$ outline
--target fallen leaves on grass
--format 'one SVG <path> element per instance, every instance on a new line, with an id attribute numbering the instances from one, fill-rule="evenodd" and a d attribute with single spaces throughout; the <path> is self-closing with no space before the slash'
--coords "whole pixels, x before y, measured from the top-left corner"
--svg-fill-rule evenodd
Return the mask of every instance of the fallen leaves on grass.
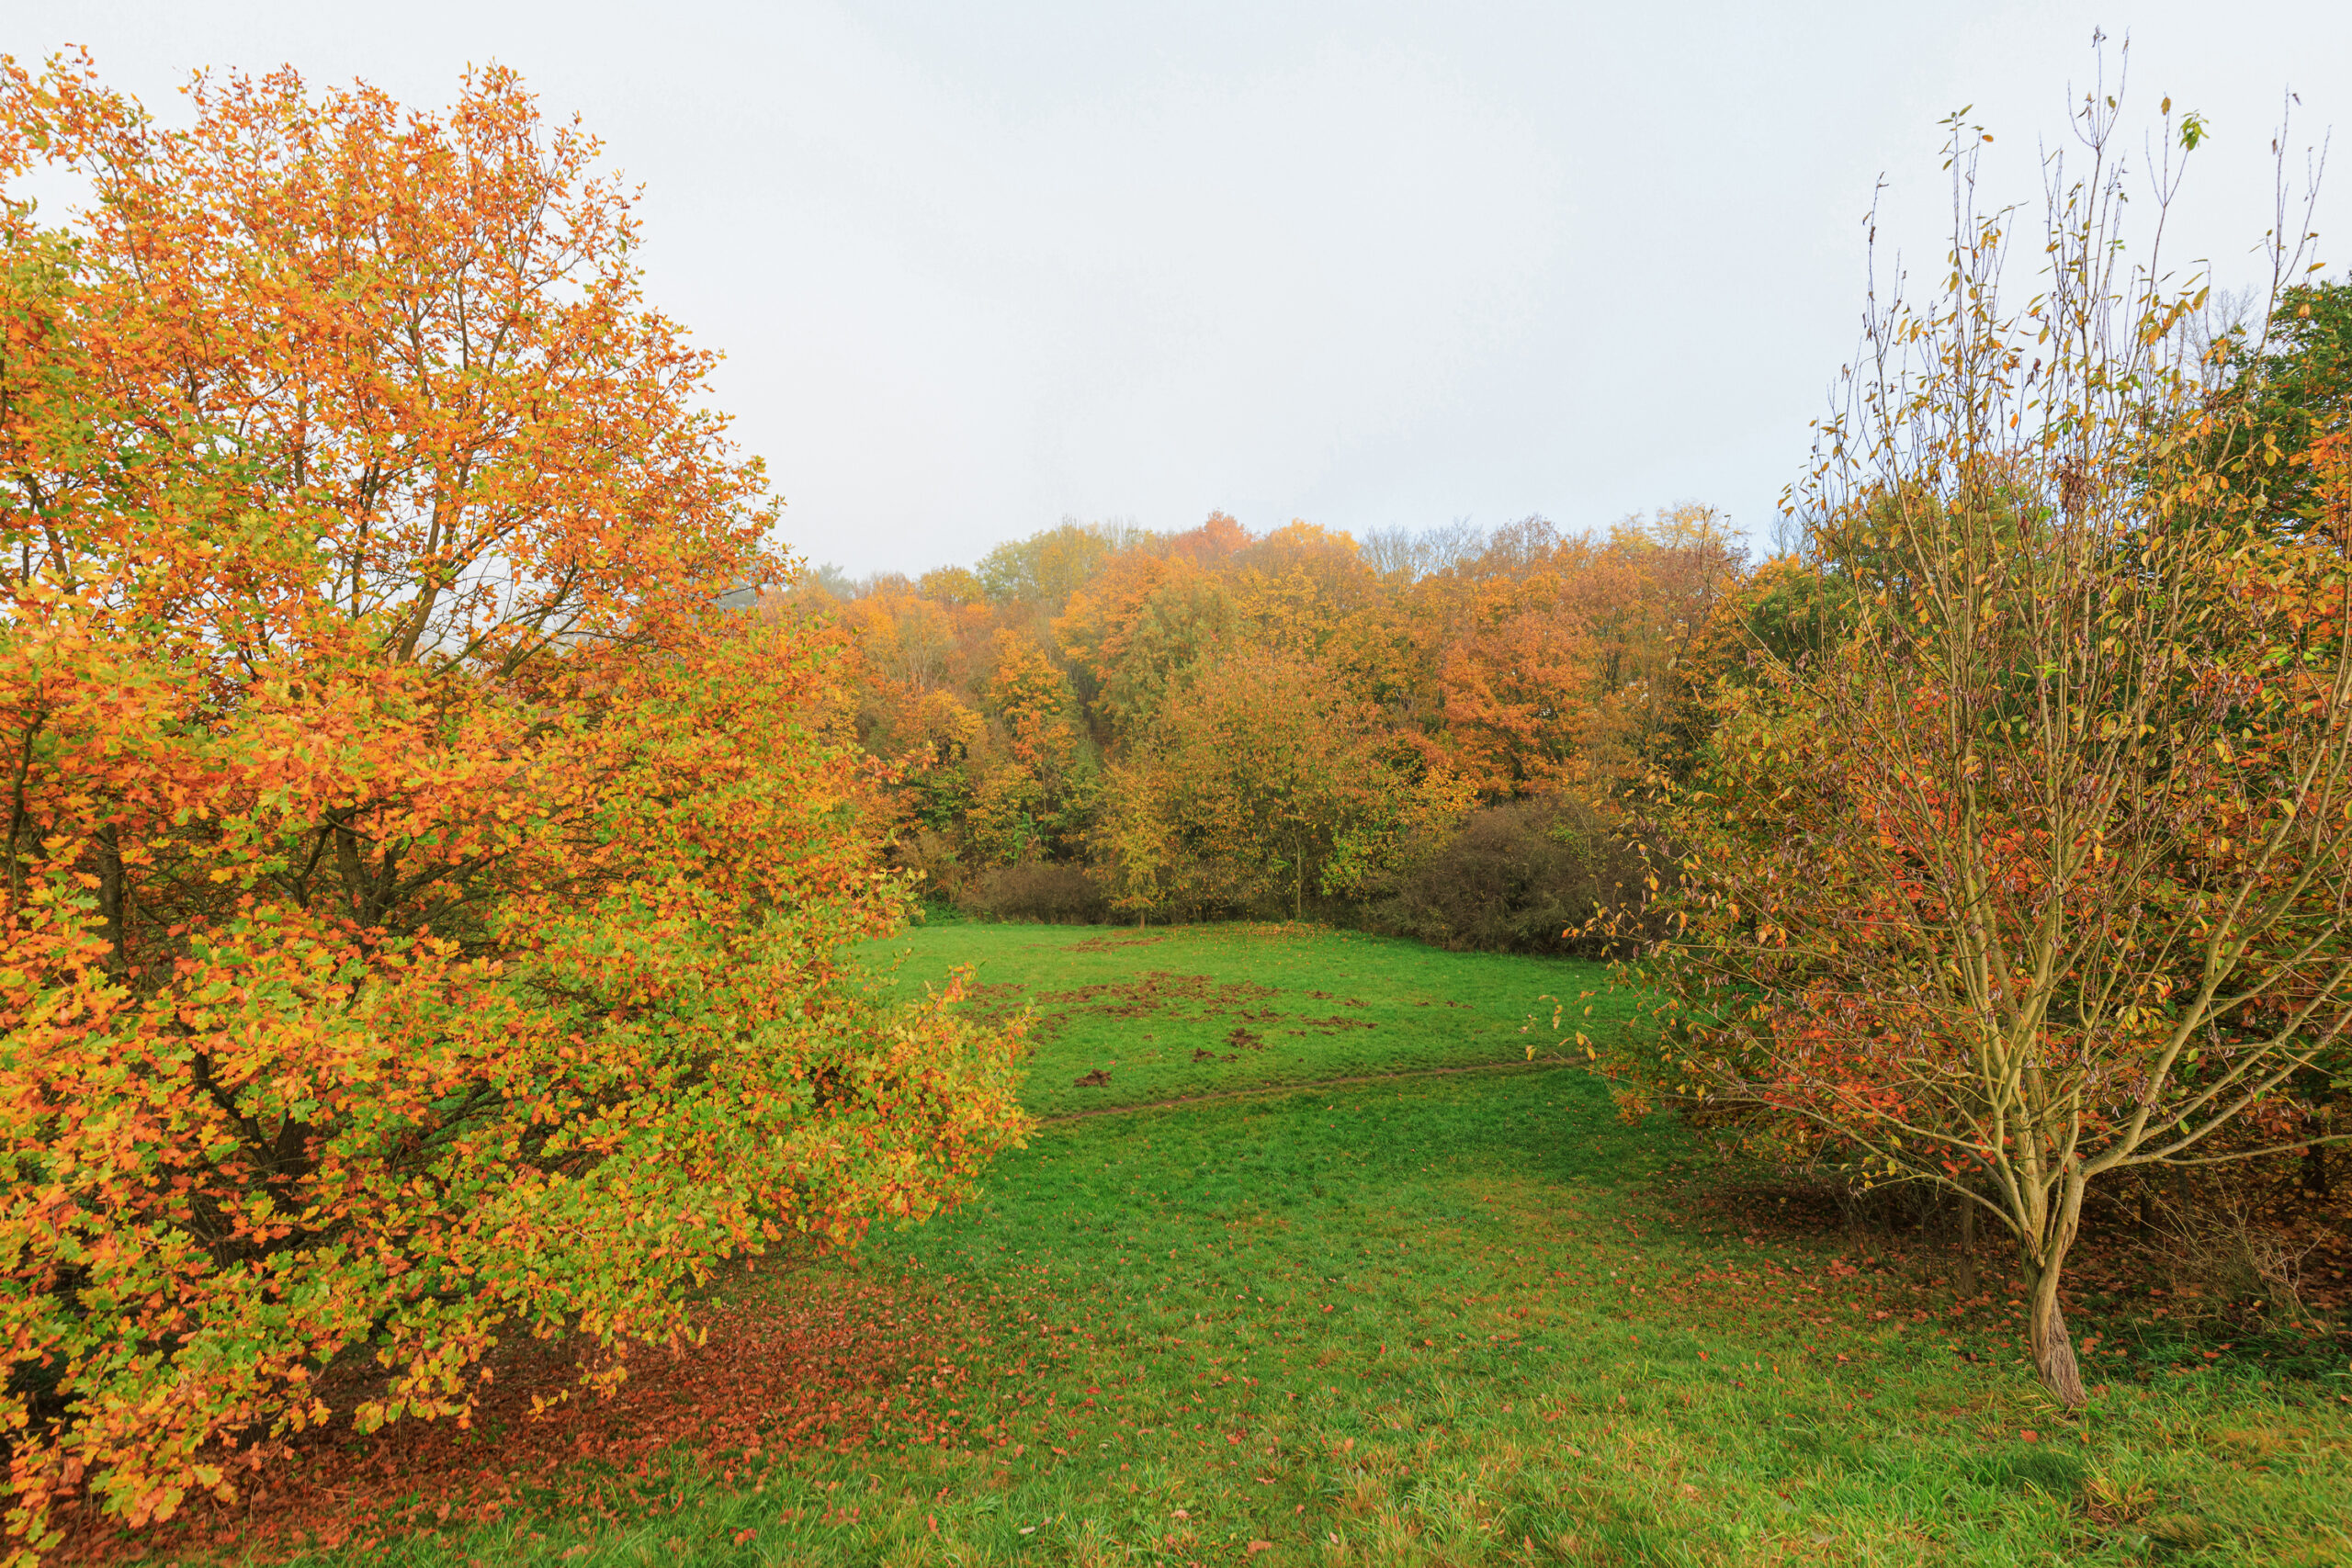
<path id="1" fill-rule="evenodd" d="M 399 1422 L 364 1438 L 342 1421 L 288 1443 L 284 1459 L 233 1503 L 196 1506 L 163 1527 L 133 1535 L 90 1513 L 66 1521 L 69 1540 L 52 1562 L 98 1563 L 232 1545 L 246 1558 L 289 1556 L 308 1545 L 351 1547 L 409 1532 L 488 1522 L 514 1509 L 614 1520 L 673 1510 L 682 1499 L 673 1478 L 679 1465 L 734 1475 L 779 1450 L 813 1449 L 846 1452 L 880 1443 L 941 1444 L 958 1437 L 975 1346 L 959 1307 L 899 1287 L 799 1269 L 781 1279 L 750 1276 L 736 1298 L 696 1312 L 701 1343 L 631 1349 L 627 1378 L 610 1397 L 548 1398 L 577 1384 L 580 1361 L 608 1357 L 590 1340 L 525 1341 L 500 1353 L 469 1430 L 450 1422 Z"/>

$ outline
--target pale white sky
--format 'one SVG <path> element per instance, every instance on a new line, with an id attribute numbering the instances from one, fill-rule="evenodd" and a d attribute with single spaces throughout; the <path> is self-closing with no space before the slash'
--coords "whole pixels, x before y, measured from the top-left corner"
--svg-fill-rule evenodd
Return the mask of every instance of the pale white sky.
<path id="1" fill-rule="evenodd" d="M 958 563 L 1070 514 L 1182 528 L 1219 507 L 1260 529 L 1296 517 L 1351 531 L 1544 514 L 1572 529 L 1678 500 L 1711 501 L 1760 538 L 1856 333 L 1864 256 L 1860 221 L 1883 171 L 1892 181 L 1889 230 L 1921 265 L 1939 257 L 1939 118 L 1967 103 L 1997 136 L 1990 166 L 2006 189 L 2032 197 L 2036 141 L 2064 138 L 2069 89 L 2087 85 L 2092 28 L 2131 36 L 2133 96 L 2200 109 L 2217 133 L 2194 167 L 2172 254 L 2211 256 L 2222 284 L 2246 280 L 2271 208 L 2269 142 L 2285 89 L 2300 92 L 2296 142 L 2352 127 L 2352 6 L 2341 4 L 600 4 L 0 0 L 0 49 L 28 63 L 72 41 L 167 118 L 189 67 L 297 68 L 319 83 L 361 75 L 414 104 L 444 103 L 469 61 L 515 66 L 553 113 L 581 112 L 618 168 L 644 185 L 650 295 L 728 356 L 718 397 L 787 500 L 786 542 L 857 572 Z M 2352 220 L 2352 135 L 2319 220 L 2339 240 Z"/>

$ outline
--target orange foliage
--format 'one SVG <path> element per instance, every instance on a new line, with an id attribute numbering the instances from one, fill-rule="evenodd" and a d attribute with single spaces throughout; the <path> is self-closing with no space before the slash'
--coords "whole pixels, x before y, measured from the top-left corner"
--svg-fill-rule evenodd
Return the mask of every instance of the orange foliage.
<path id="1" fill-rule="evenodd" d="M 1344 893 L 1391 868 L 1410 835 L 1459 810 L 1465 799 L 1443 774 L 1424 774 L 1385 729 L 1377 712 L 1320 666 L 1270 651 L 1239 649 L 1201 668 L 1113 773 L 1112 798 L 1099 842 L 1117 878 L 1119 905 L 1140 911 L 1172 902 L 1211 911 L 1286 901 L 1295 918 L 1308 896 Z"/>
<path id="2" fill-rule="evenodd" d="M 510 73 L 481 73 L 446 118 L 408 113 L 365 86 L 312 99 L 291 73 L 197 84 L 193 128 L 167 133 L 74 62 L 36 79 L 8 64 L 0 85 L 0 174 L 43 154 L 85 174 L 97 197 L 72 247 L 11 201 L 0 434 L 6 467 L 0 726 L 11 763 L 0 966 L 0 1113 L 12 1195 L 1 1215 L 11 1537 L 38 1550 L 52 1502 L 85 1492 L 133 1525 L 171 1517 L 196 1493 L 224 1496 L 293 1435 L 329 1418 L 322 1373 L 370 1365 L 352 1411 L 361 1426 L 469 1414 L 482 1357 L 517 1332 L 662 1339 L 682 1325 L 680 1296 L 718 1260 L 797 1231 L 847 1245 L 874 1216 L 920 1217 L 960 1198 L 986 1156 L 1018 1133 L 1010 1041 L 933 1003 L 888 1012 L 839 974 L 834 949 L 892 926 L 904 897 L 861 829 L 870 770 L 826 731 L 843 697 L 840 639 L 820 626 L 751 624 L 710 608 L 716 591 L 776 576 L 763 478 L 696 405 L 711 361 L 639 299 L 627 199 L 590 174 L 594 142 L 548 127 Z"/>
<path id="3" fill-rule="evenodd" d="M 898 795 L 912 862 L 950 881 L 972 868 L 1033 854 L 1095 858 L 1122 886 L 1121 904 L 1142 910 L 1161 897 L 1229 904 L 1239 881 L 1183 858 L 1198 852 L 1234 865 L 1204 840 L 1185 848 L 1145 827 L 1162 817 L 1149 756 L 1192 722 L 1213 672 L 1283 666 L 1322 693 L 1301 716 L 1342 725 L 1328 742 L 1344 752 L 1362 742 L 1366 796 L 1411 798 L 1427 784 L 1458 806 L 1568 789 L 1605 801 L 1629 776 L 1670 759 L 1694 704 L 1678 663 L 1738 574 L 1740 556 L 1710 510 L 1689 506 L 1620 524 L 1601 537 L 1565 536 L 1538 518 L 1498 531 L 1479 550 L 1410 572 L 1377 572 L 1351 537 L 1297 521 L 1256 538 L 1222 513 L 1190 532 L 1164 536 L 1068 525 L 991 552 L 978 570 L 927 573 L 919 594 L 875 589 L 844 608 L 862 651 L 862 734 L 876 755 L 907 764 Z M 1371 863 L 1394 868 L 1405 847 L 1392 837 Z M 1289 875 L 1285 904 L 1303 907 L 1301 879 Z M 1049 624 L 1057 660 L 1038 647 L 1037 631 Z"/>
<path id="4" fill-rule="evenodd" d="M 495 1372 L 479 1397 L 472 1433 L 445 1423 L 403 1423 L 361 1438 L 343 1420 L 303 1433 L 250 1494 L 230 1504 L 201 1498 L 163 1527 L 130 1536 L 87 1519 L 54 1561 L 71 1564 L 120 1562 L 233 1549 L 247 1561 L 298 1557 L 306 1544 L 361 1554 L 398 1536 L 499 1519 L 533 1506 L 618 1523 L 669 1509 L 679 1461 L 699 1463 L 723 1483 L 790 1450 L 849 1452 L 890 1442 L 944 1444 L 998 1440 L 958 1411 L 983 1348 L 969 1333 L 967 1304 L 899 1286 L 797 1269 L 776 1283 L 744 1279 L 728 1299 L 696 1305 L 689 1337 L 628 1356 L 630 1377 L 604 1399 L 568 1398 L 582 1361 L 603 1362 L 628 1350 L 580 1337 L 503 1346 L 485 1369 Z M 480 1433 L 498 1433 L 490 1456 Z"/>
<path id="5" fill-rule="evenodd" d="M 1497 563 L 1501 570 L 1451 583 L 1442 602 L 1442 641 L 1432 651 L 1443 725 L 1442 744 L 1455 766 L 1494 797 L 1566 787 L 1605 785 L 1636 767 L 1668 719 L 1678 695 L 1672 667 L 1732 575 L 1737 560 L 1718 522 L 1702 509 L 1684 509 L 1646 526 L 1629 521 L 1598 541 L 1586 538 L 1509 540 L 1519 558 Z"/>

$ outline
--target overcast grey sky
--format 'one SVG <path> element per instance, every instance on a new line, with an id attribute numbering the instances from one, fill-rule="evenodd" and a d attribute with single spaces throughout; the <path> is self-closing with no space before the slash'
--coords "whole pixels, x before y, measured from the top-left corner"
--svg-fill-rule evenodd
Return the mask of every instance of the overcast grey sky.
<path id="1" fill-rule="evenodd" d="M 2087 85 L 2092 28 L 2131 37 L 2132 91 L 2149 115 L 2165 94 L 2213 122 L 2179 215 L 2176 256 L 2210 255 L 2223 285 L 2249 279 L 2272 199 L 2268 145 L 2285 90 L 2300 92 L 2297 142 L 2352 125 L 2352 4 L 597 4 L 0 0 L 0 49 L 28 63 L 70 41 L 91 47 L 103 74 L 170 118 L 189 68 L 295 66 L 317 83 L 362 76 L 413 104 L 445 103 L 468 62 L 514 65 L 555 113 L 580 112 L 618 168 L 643 184 L 651 297 L 729 356 L 718 389 L 744 445 L 769 459 L 795 548 L 860 572 L 958 562 L 1070 514 L 1182 528 L 1221 507 L 1258 529 L 1297 517 L 1347 530 L 1543 515 L 1577 528 L 1679 500 L 1712 502 L 1760 538 L 1855 335 L 1864 261 L 1860 220 L 1882 172 L 1891 180 L 1888 232 L 1918 262 L 1938 257 L 1939 118 L 1967 103 L 1997 137 L 1989 166 L 2002 188 L 2032 197 L 2036 140 L 2064 138 L 2069 90 Z M 2352 238 L 2352 166 L 2341 166 L 2320 213 L 2324 233 Z"/>

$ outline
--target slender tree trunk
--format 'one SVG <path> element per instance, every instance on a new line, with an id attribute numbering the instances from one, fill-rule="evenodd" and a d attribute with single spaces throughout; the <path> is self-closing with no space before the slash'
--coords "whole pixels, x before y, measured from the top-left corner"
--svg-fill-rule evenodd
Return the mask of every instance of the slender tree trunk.
<path id="1" fill-rule="evenodd" d="M 2035 1366 L 2043 1386 L 2070 1410 L 2082 1408 L 2087 1402 L 2070 1333 L 2062 1312 L 2059 1294 L 2064 1261 L 2080 1233 L 2081 1207 L 2086 1183 L 2078 1168 L 2063 1173 L 2052 1192 L 2030 1188 L 2027 1195 L 2034 1201 L 2029 1213 L 2016 1217 L 2023 1267 L 2030 1293 L 2029 1337 Z"/>
<path id="2" fill-rule="evenodd" d="M 1959 1251 L 1956 1273 L 1956 1288 L 1962 1301 L 1973 1299 L 1979 1292 L 1980 1285 L 1974 1255 L 1977 1224 L 1977 1206 L 1973 1199 L 1963 1197 L 1961 1201 Z"/>
<path id="3" fill-rule="evenodd" d="M 2062 1269 L 2055 1264 L 2039 1268 L 2029 1260 L 2028 1270 L 2032 1281 L 2030 1338 L 2036 1369 L 2045 1388 L 2070 1409 L 2081 1409 L 2087 1402 L 2070 1335 L 2057 1297 Z"/>
<path id="4" fill-rule="evenodd" d="M 99 900 L 109 948 L 107 969 L 118 977 L 128 974 L 127 942 L 126 877 L 115 828 L 110 824 L 100 827 L 95 836 L 99 848 Z"/>

